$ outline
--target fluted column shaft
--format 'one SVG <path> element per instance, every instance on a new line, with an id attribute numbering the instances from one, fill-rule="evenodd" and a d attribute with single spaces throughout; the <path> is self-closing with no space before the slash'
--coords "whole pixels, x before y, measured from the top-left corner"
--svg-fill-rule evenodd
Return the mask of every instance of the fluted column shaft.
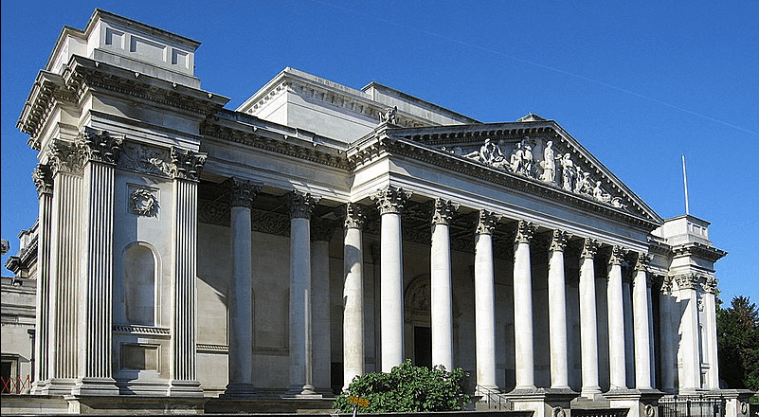
<path id="1" fill-rule="evenodd" d="M 234 178 L 230 178 L 225 184 L 230 198 L 230 217 L 232 260 L 233 293 L 229 295 L 231 303 L 229 337 L 229 354 L 228 359 L 229 381 L 224 395 L 256 395 L 253 386 L 253 365 L 252 361 L 253 349 L 253 309 L 252 276 L 253 272 L 252 261 L 252 226 L 251 211 L 253 202 L 260 188 L 251 182 Z"/>
<path id="2" fill-rule="evenodd" d="M 703 297 L 704 299 L 705 334 L 707 350 L 707 357 L 704 361 L 708 362 L 709 368 L 706 379 L 706 389 L 715 390 L 719 389 L 719 371 L 717 337 L 716 310 L 715 302 L 717 286 L 717 280 L 712 277 L 708 277 L 702 285 L 704 289 Z"/>
<path id="3" fill-rule="evenodd" d="M 318 200 L 307 193 L 291 192 L 286 197 L 290 211 L 290 324 L 289 346 L 290 358 L 290 384 L 287 395 L 315 395 L 312 379 L 313 375 L 311 320 L 311 264 L 310 241 L 310 219 L 311 213 Z"/>
<path id="4" fill-rule="evenodd" d="M 611 250 L 608 268 L 607 293 L 607 303 L 609 343 L 610 389 L 615 390 L 626 388 L 626 362 L 624 315 L 624 302 L 622 284 L 622 264 L 624 253 L 620 247 L 614 246 Z"/>
<path id="5" fill-rule="evenodd" d="M 549 333 L 551 364 L 551 387 L 561 389 L 569 388 L 568 379 L 568 357 L 566 319 L 566 291 L 564 257 L 564 251 L 568 237 L 567 233 L 560 230 L 554 230 L 552 236 L 549 252 L 548 292 L 549 306 L 549 323 L 550 329 Z"/>
<path id="6" fill-rule="evenodd" d="M 53 188 L 53 180 L 49 165 L 38 165 L 32 175 L 38 192 L 39 202 L 38 227 L 37 284 L 36 298 L 35 335 L 34 355 L 35 359 L 32 394 L 42 393 L 41 389 L 48 383 L 49 374 L 48 369 L 49 359 L 48 355 L 49 343 L 50 309 L 50 285 L 52 222 Z"/>
<path id="7" fill-rule="evenodd" d="M 344 275 L 343 298 L 344 302 L 343 323 L 343 361 L 344 373 L 343 390 L 347 389 L 354 377 L 363 375 L 365 371 L 364 324 L 363 254 L 362 231 L 364 220 L 363 214 L 359 206 L 350 203 L 346 208 L 346 213 L 344 227 Z"/>
<path id="8" fill-rule="evenodd" d="M 479 215 L 475 238 L 475 263 L 474 267 L 475 291 L 476 356 L 477 378 L 477 390 L 497 390 L 496 380 L 495 339 L 495 293 L 493 255 L 492 236 L 496 221 L 496 217 L 490 212 L 482 210 Z"/>
<path id="9" fill-rule="evenodd" d="M 331 394 L 331 340 L 330 317 L 330 297 L 329 244 L 335 230 L 335 223 L 313 219 L 311 223 L 311 255 L 312 261 L 311 268 L 312 276 L 311 297 L 312 303 L 311 326 L 313 359 L 312 363 L 313 375 L 312 383 L 317 393 L 324 394 Z"/>
<path id="10" fill-rule="evenodd" d="M 533 313 L 532 308 L 532 287 L 530 245 L 535 229 L 530 223 L 521 220 L 518 225 L 514 246 L 514 275 L 513 279 L 514 295 L 515 345 L 516 363 L 516 389 L 528 389 L 535 388 L 534 379 Z"/>
<path id="11" fill-rule="evenodd" d="M 452 287 L 450 241 L 449 224 L 455 209 L 449 200 L 436 199 L 432 222 L 431 263 L 431 321 L 432 361 L 433 365 L 442 365 L 448 370 L 453 369 L 453 336 Z"/>
<path id="12" fill-rule="evenodd" d="M 196 378 L 196 338 L 197 318 L 196 295 L 197 257 L 197 185 L 202 167 L 206 159 L 205 155 L 173 148 L 171 152 L 171 172 L 174 179 L 173 204 L 174 209 L 173 254 L 172 318 L 171 361 L 169 368 L 170 380 L 168 395 L 186 396 L 202 396 L 203 392 Z"/>
<path id="13" fill-rule="evenodd" d="M 680 345 L 680 359 L 682 363 L 678 380 L 679 382 L 679 392 L 684 393 L 695 393 L 700 387 L 700 364 L 699 345 L 698 322 L 698 296 L 697 292 L 698 278 L 695 274 L 678 275 L 676 278 L 679 289 L 678 302 L 683 305 L 682 316 L 680 323 L 681 342 Z"/>
<path id="14" fill-rule="evenodd" d="M 79 365 L 77 382 L 71 394 L 80 395 L 118 395 L 118 389 L 112 376 L 112 354 L 113 246 L 114 200 L 114 186 L 115 164 L 118 157 L 122 140 L 87 128 L 79 143 L 89 159 L 84 168 L 83 190 L 85 211 L 84 220 L 84 238 L 81 255 L 84 262 L 83 273 L 80 277 L 79 297 L 79 326 L 78 331 Z"/>
<path id="15" fill-rule="evenodd" d="M 382 372 L 390 372 L 394 366 L 401 364 L 404 359 L 404 342 L 403 338 L 404 324 L 403 275 L 402 244 L 401 215 L 405 202 L 409 196 L 402 189 L 388 188 L 379 192 L 373 197 L 377 202 L 381 217 L 381 332 Z"/>
<path id="16" fill-rule="evenodd" d="M 599 377 L 598 350 L 595 277 L 594 258 L 598 248 L 598 243 L 591 239 L 585 239 L 580 262 L 580 280 L 579 284 L 580 302 L 580 322 L 582 365 L 582 395 L 592 399 L 596 394 L 600 394 Z"/>
<path id="17" fill-rule="evenodd" d="M 649 317 L 650 303 L 649 290 L 650 286 L 647 271 L 647 258 L 646 254 L 639 254 L 637 262 L 635 266 L 633 285 L 633 305 L 635 350 L 636 364 L 635 368 L 636 384 L 636 389 L 648 389 L 652 388 L 651 360 L 650 351 L 650 322 Z"/>

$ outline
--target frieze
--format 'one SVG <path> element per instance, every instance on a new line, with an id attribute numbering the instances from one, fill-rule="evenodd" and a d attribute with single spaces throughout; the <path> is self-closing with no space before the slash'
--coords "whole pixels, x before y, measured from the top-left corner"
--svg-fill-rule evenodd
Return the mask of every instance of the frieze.
<path id="1" fill-rule="evenodd" d="M 43 164 L 38 164 L 33 171 L 31 176 L 37 190 L 39 198 L 44 194 L 53 194 L 53 182 L 51 169 L 49 165 Z"/>
<path id="2" fill-rule="evenodd" d="M 128 141 L 125 141 L 122 145 L 121 157 L 119 158 L 117 166 L 119 169 L 160 176 L 170 178 L 170 171 L 169 166 L 170 154 L 168 149 L 157 148 Z"/>
<path id="3" fill-rule="evenodd" d="M 290 236 L 290 216 L 283 214 L 274 213 L 266 211 L 256 210 L 254 209 L 252 213 L 252 230 L 255 232 L 285 236 Z"/>
<path id="4" fill-rule="evenodd" d="M 230 219 L 231 213 L 229 204 L 203 199 L 198 199 L 198 222 L 226 226 L 230 226 Z"/>

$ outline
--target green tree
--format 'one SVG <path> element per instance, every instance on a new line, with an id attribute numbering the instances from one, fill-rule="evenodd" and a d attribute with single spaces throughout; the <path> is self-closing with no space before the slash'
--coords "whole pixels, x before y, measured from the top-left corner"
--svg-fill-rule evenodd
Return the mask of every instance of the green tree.
<path id="1" fill-rule="evenodd" d="M 718 341 L 720 376 L 730 388 L 746 388 L 759 391 L 759 312 L 755 303 L 751 303 L 748 297 L 738 296 L 732 299 L 731 306 L 726 309 L 720 308 L 717 315 Z"/>
<path id="2" fill-rule="evenodd" d="M 355 396 L 369 400 L 369 408 L 358 407 L 360 413 L 405 412 L 454 411 L 460 410 L 470 401 L 470 397 L 465 393 L 462 384 L 465 374 L 459 367 L 449 372 L 442 366 L 437 366 L 432 369 L 414 366 L 409 359 L 402 364 L 394 367 L 390 373 L 368 373 L 353 379 L 347 391 L 339 395 L 334 404 L 334 408 L 342 412 L 352 412 L 354 406 L 348 402 L 350 396 Z"/>

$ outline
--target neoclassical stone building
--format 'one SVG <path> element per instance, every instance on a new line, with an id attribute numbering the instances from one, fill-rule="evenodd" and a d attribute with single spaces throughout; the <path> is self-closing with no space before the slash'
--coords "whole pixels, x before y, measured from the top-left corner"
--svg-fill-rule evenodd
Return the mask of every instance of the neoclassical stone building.
<path id="1" fill-rule="evenodd" d="M 513 122 L 486 124 L 374 82 L 359 91 L 288 67 L 235 110 L 223 108 L 229 99 L 203 90 L 194 74 L 196 41 L 96 9 L 84 31 L 64 27 L 46 67 L 39 72 L 18 123 L 40 160 L 32 176 L 39 192 L 35 394 L 141 396 L 248 398 L 276 395 L 295 398 L 320 398 L 345 388 L 354 376 L 373 371 L 387 371 L 408 358 L 419 364 L 460 367 L 470 372 L 480 393 L 504 392 L 517 408 L 534 408 L 558 398 L 647 404 L 663 393 L 691 394 L 719 390 L 715 319 L 715 262 L 726 254 L 708 241 L 708 223 L 688 215 L 664 220 L 558 124 L 532 114 Z"/>

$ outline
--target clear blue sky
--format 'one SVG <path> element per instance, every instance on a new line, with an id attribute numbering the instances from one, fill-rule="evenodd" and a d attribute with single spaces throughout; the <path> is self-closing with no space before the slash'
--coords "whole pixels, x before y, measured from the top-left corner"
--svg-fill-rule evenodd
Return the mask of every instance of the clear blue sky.
<path id="1" fill-rule="evenodd" d="M 710 222 L 710 240 L 730 254 L 716 264 L 724 302 L 741 293 L 759 303 L 759 165 L 759 8 L 754 1 L 621 2 L 595 1 L 529 2 L 503 1 L 361 1 L 316 0 L 292 1 L 3 1 L 2 9 L 2 237 L 11 241 L 13 255 L 18 249 L 17 232 L 32 226 L 37 216 L 36 194 L 30 175 L 37 157 L 15 125 L 39 68 L 43 68 L 64 24 L 82 30 L 96 7 L 200 41 L 195 68 L 205 90 L 232 98 L 227 108 L 234 109 L 287 65 L 357 89 L 376 81 L 485 122 L 513 121 L 531 112 L 558 122 L 665 219 L 684 214 L 681 154 L 686 153 L 691 214 Z"/>

